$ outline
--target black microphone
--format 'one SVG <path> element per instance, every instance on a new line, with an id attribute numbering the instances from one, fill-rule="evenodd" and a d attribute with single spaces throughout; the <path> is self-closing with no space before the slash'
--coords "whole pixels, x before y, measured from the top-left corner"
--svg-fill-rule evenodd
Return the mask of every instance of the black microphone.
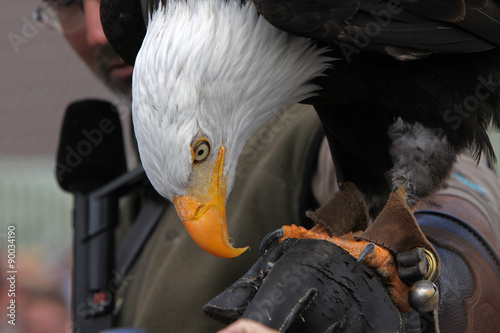
<path id="1" fill-rule="evenodd" d="M 121 124 L 118 111 L 113 105 L 108 102 L 99 100 L 81 100 L 68 105 L 61 130 L 59 148 L 57 154 L 56 176 L 59 184 L 63 189 L 69 192 L 86 194 L 112 180 L 126 171 L 126 161 Z"/>
<path id="2" fill-rule="evenodd" d="M 118 217 L 118 199 L 114 197 L 105 197 L 99 205 L 100 215 L 96 219 L 89 211 L 92 193 L 126 172 L 126 162 L 120 117 L 116 108 L 110 103 L 99 100 L 81 100 L 68 105 L 62 126 L 56 164 L 56 177 L 61 188 L 74 194 L 73 223 L 74 232 L 73 253 L 73 325 L 74 332 L 96 332 L 112 327 L 113 319 L 111 314 L 112 306 L 112 296 L 107 287 L 110 280 L 110 272 L 113 266 L 114 232 Z"/>

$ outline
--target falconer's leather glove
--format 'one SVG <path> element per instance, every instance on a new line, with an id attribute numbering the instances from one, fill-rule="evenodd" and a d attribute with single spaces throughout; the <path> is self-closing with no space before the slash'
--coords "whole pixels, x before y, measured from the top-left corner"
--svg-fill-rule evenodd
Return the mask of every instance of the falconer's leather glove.
<path id="1" fill-rule="evenodd" d="M 228 324 L 240 318 L 248 318 L 262 323 L 271 328 L 284 332 L 397 332 L 418 331 L 420 326 L 419 315 L 414 310 L 407 313 L 400 312 L 390 297 L 381 277 L 363 263 L 359 262 L 346 251 L 333 243 L 324 240 L 310 239 L 286 239 L 273 248 L 265 249 L 263 255 L 247 273 L 221 294 L 204 306 L 203 310 L 205 314 L 224 323 Z"/>

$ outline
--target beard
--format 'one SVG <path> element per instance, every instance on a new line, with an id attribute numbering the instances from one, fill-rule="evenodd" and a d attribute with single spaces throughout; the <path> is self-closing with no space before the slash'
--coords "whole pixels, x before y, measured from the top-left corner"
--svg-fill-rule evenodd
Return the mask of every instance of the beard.
<path id="1" fill-rule="evenodd" d="M 131 90 L 132 88 L 132 76 L 120 77 L 116 77 L 112 75 L 113 67 L 118 64 L 122 65 L 123 61 L 119 55 L 113 50 L 109 44 L 107 44 L 97 48 L 94 56 L 96 61 L 96 68 L 95 73 L 104 84 L 119 98 L 122 103 L 130 105 L 132 98 Z"/>

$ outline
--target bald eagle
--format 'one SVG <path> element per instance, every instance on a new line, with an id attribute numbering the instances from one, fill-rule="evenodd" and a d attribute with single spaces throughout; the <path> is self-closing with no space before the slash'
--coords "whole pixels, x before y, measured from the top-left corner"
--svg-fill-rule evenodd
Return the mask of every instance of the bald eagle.
<path id="1" fill-rule="evenodd" d="M 495 0 L 419 0 L 415 1 L 383 0 L 256 0 L 245 2 L 237 0 L 199 0 L 123 1 L 101 0 L 101 17 L 105 32 L 111 44 L 124 59 L 135 66 L 133 78 L 133 120 L 142 163 L 151 182 L 159 193 L 172 201 L 191 236 L 200 247 L 213 254 L 223 257 L 235 257 L 246 248 L 233 248 L 228 240 L 225 216 L 225 201 L 231 190 L 238 157 L 247 139 L 272 116 L 298 102 L 313 104 L 325 129 L 341 184 L 347 181 L 355 183 L 364 195 L 373 215 L 377 215 L 391 192 L 403 189 L 410 208 L 437 190 L 449 174 L 458 154 L 469 147 L 479 157 L 483 149 L 493 153 L 486 131 L 491 122 L 500 125 L 499 99 L 500 73 L 500 4 Z"/>

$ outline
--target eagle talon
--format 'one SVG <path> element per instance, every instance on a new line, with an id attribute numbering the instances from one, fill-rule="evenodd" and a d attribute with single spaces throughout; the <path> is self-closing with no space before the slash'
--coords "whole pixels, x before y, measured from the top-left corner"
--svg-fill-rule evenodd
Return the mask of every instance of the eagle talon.
<path id="1" fill-rule="evenodd" d="M 367 256 L 375 251 L 375 245 L 374 243 L 370 243 L 366 245 L 362 252 L 359 256 L 357 260 L 358 263 L 362 262 Z"/>
<path id="2" fill-rule="evenodd" d="M 280 241 L 287 239 L 310 239 L 327 241 L 333 243 L 357 259 L 361 257 L 361 261 L 367 266 L 376 270 L 378 274 L 385 278 L 389 281 L 388 289 L 395 304 L 401 312 L 409 312 L 411 308 L 408 303 L 408 295 L 409 287 L 404 284 L 398 277 L 397 267 L 395 258 L 392 252 L 382 246 L 376 245 L 376 243 L 365 240 L 356 240 L 352 232 L 339 237 L 333 236 L 329 236 L 322 227 L 318 225 L 309 230 L 292 224 L 293 225 L 286 225 L 266 236 L 261 245 L 261 252 L 267 248 L 278 236 L 282 234 Z"/>
<path id="3" fill-rule="evenodd" d="M 284 232 L 283 228 L 280 228 L 266 235 L 262 241 L 259 250 L 261 256 L 263 256 L 267 251 L 273 242 L 280 239 L 284 237 Z"/>
<path id="4" fill-rule="evenodd" d="M 359 256 L 356 261 L 356 263 L 362 263 L 365 258 L 369 255 L 374 252 L 376 248 L 374 243 L 368 243 L 364 248 Z M 355 265 L 351 270 L 353 273 L 357 266 Z"/>

